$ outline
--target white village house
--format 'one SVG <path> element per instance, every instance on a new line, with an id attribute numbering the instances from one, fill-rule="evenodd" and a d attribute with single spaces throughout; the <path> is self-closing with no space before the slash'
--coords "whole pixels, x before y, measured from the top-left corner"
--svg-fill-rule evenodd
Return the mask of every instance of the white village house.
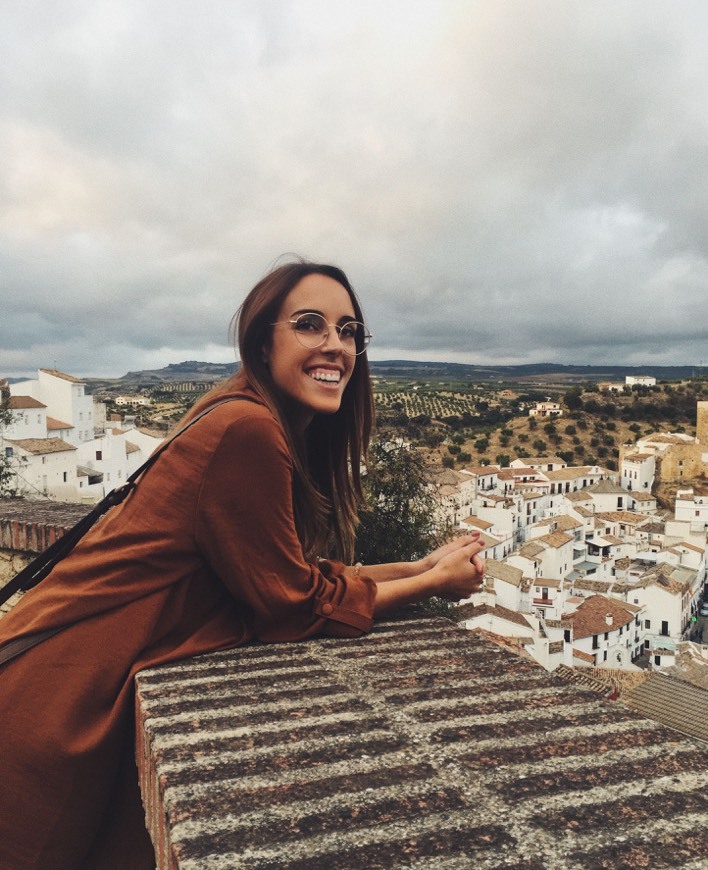
<path id="1" fill-rule="evenodd" d="M 574 666 L 634 669 L 638 657 L 658 668 L 671 661 L 679 644 L 695 637 L 697 612 L 704 598 L 707 576 L 708 496 L 688 488 L 678 489 L 674 517 L 659 513 L 652 489 L 658 461 L 669 450 L 703 451 L 703 468 L 708 472 L 708 403 L 699 403 L 698 437 L 658 434 L 645 439 L 622 458 L 620 474 L 596 466 L 569 468 L 557 457 L 514 459 L 508 468 L 487 467 L 489 485 L 474 495 L 470 514 L 461 520 L 458 527 L 504 538 L 504 547 L 490 544 L 484 588 L 460 607 L 460 621 L 469 629 L 482 629 L 505 639 L 551 669 L 571 659 Z M 684 453 L 672 460 L 680 472 Z"/>
<path id="2" fill-rule="evenodd" d="M 162 440 L 133 428 L 118 428 L 112 423 L 106 424 L 105 406 L 85 393 L 85 383 L 79 379 L 56 370 L 40 369 L 36 379 L 9 384 L 10 397 L 8 406 L 13 416 L 10 424 L 0 428 L 0 446 L 5 456 L 11 459 L 19 491 L 32 496 L 41 495 L 58 500 L 95 502 L 125 481 L 132 471 L 139 467 Z"/>

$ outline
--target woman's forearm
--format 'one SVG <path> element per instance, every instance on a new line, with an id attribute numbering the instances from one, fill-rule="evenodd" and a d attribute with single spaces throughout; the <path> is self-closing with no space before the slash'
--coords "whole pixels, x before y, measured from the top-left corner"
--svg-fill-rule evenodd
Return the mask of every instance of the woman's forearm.
<path id="1" fill-rule="evenodd" d="M 407 604 L 417 603 L 437 594 L 440 590 L 440 581 L 435 571 L 431 570 L 411 577 L 389 579 L 381 583 L 377 582 L 377 589 L 374 607 L 374 616 L 378 617 Z"/>
<path id="2" fill-rule="evenodd" d="M 485 560 L 480 554 L 484 545 L 476 539 L 462 546 L 449 548 L 433 566 L 412 576 L 389 579 L 384 582 L 376 582 L 376 597 L 374 605 L 374 616 L 378 617 L 404 605 L 420 602 L 433 596 L 440 596 L 453 601 L 467 598 L 479 591 L 483 582 L 485 570 Z"/>
<path id="3" fill-rule="evenodd" d="M 358 572 L 356 566 L 347 570 L 353 573 L 359 573 L 369 577 L 378 584 L 404 578 L 409 578 L 421 573 L 422 569 L 417 562 L 395 562 L 390 563 L 371 565 L 368 564 L 360 566 Z"/>

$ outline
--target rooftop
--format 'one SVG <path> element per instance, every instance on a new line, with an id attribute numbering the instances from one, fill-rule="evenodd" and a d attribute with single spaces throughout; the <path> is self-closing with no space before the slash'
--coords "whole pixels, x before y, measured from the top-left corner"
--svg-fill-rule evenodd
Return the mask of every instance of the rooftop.
<path id="1" fill-rule="evenodd" d="M 8 443 L 13 444 L 30 454 L 34 455 L 38 455 L 77 450 L 75 446 L 68 443 L 59 438 L 31 438 L 29 439 L 5 439 Z"/>
<path id="2" fill-rule="evenodd" d="M 62 372 L 55 369 L 42 368 L 40 371 L 61 379 L 74 383 L 79 384 L 84 384 L 85 381 L 68 374 Z"/>
<path id="3" fill-rule="evenodd" d="M 572 614 L 563 614 L 563 618 L 573 622 L 574 630 L 575 640 L 618 630 L 621 627 L 632 623 L 639 608 L 625 602 L 599 594 L 584 600 Z"/>
<path id="4" fill-rule="evenodd" d="M 8 401 L 7 404 L 8 409 L 14 410 L 35 408 L 46 408 L 46 405 L 30 396 L 11 396 Z"/>
<path id="5" fill-rule="evenodd" d="M 73 424 L 67 423 L 54 418 L 50 416 L 47 416 L 47 430 L 50 431 L 59 430 L 70 429 L 74 428 Z"/>

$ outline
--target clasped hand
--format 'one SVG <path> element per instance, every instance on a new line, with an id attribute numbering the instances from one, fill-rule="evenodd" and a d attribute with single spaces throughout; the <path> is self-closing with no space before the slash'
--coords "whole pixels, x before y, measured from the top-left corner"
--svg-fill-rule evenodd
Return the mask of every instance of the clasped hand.
<path id="1" fill-rule="evenodd" d="M 434 571 L 439 575 L 439 587 L 437 595 L 455 601 L 467 598 L 479 591 L 483 582 L 485 569 L 485 560 L 481 553 L 484 547 L 479 538 L 479 533 L 473 533 L 455 539 L 447 544 L 440 547 L 421 560 L 421 568 Z"/>

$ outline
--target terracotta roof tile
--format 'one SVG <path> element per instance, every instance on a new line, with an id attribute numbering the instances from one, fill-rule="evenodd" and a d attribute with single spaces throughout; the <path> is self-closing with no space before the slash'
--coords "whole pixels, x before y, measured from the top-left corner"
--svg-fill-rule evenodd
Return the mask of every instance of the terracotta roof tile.
<path id="1" fill-rule="evenodd" d="M 67 451 L 76 451 L 76 447 L 58 438 L 47 438 L 45 439 L 6 439 L 8 442 L 16 445 L 28 453 L 35 455 L 39 455 Z"/>
<path id="2" fill-rule="evenodd" d="M 47 415 L 46 421 L 47 425 L 47 431 L 65 430 L 74 428 L 75 427 L 71 424 L 61 421 Z"/>
<path id="3" fill-rule="evenodd" d="M 43 368 L 39 370 L 58 378 L 74 383 L 80 384 L 84 384 L 86 382 L 75 377 L 57 370 L 52 369 Z"/>
<path id="4" fill-rule="evenodd" d="M 10 410 L 30 409 L 31 408 L 46 408 L 47 406 L 31 396 L 11 396 L 8 401 L 7 406 Z"/>
<path id="5" fill-rule="evenodd" d="M 563 614 L 563 618 L 573 621 L 575 639 L 579 639 L 616 630 L 633 622 L 638 608 L 615 599 L 600 595 L 596 595 L 586 599 L 572 614 Z"/>

